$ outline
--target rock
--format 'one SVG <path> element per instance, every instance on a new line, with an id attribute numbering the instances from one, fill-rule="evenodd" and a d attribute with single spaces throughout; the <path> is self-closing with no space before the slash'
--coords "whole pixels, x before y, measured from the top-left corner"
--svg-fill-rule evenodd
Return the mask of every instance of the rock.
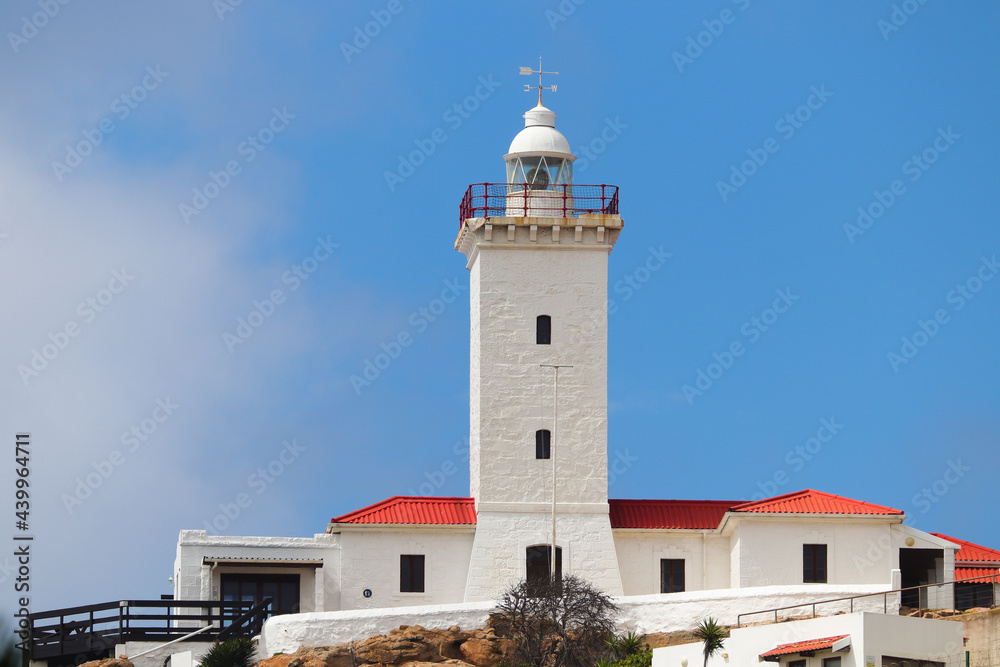
<path id="1" fill-rule="evenodd" d="M 350 646 L 345 644 L 332 647 L 323 646 L 319 647 L 302 648 L 292 654 L 280 654 L 257 662 L 257 667 L 354 667 L 354 662 L 350 650 Z"/>
<path id="2" fill-rule="evenodd" d="M 466 662 L 471 663 L 477 667 L 496 667 L 502 662 L 504 657 L 496 643 L 482 638 L 474 637 L 464 642 L 460 648 L 462 654 Z"/>
<path id="3" fill-rule="evenodd" d="M 109 658 L 91 661 L 82 664 L 80 667 L 134 667 L 133 663 L 125 655 L 118 658 Z"/>
<path id="4" fill-rule="evenodd" d="M 423 667 L 430 665 L 441 667 L 497 667 L 506 659 L 510 662 L 516 646 L 512 639 L 497 637 L 492 628 L 463 631 L 456 625 L 446 629 L 427 629 L 420 626 L 403 625 L 385 635 L 377 635 L 364 640 L 333 646 L 304 647 L 291 654 L 278 655 L 258 662 L 257 667 Z M 89 667 L 134 667 L 130 664 L 114 665 L 94 665 Z"/>
<path id="5" fill-rule="evenodd" d="M 404 634 L 394 637 L 377 636 L 360 642 L 355 646 L 355 653 L 358 663 L 369 663 L 385 665 L 400 665 L 407 662 L 439 662 L 442 658 L 436 646 L 430 645 L 426 642 L 422 634 Z"/>
<path id="6" fill-rule="evenodd" d="M 398 667 L 440 667 L 444 666 L 453 667 L 474 667 L 474 666 L 460 660 L 454 659 L 451 659 L 440 662 L 421 662 L 417 661 L 404 663 Z"/>

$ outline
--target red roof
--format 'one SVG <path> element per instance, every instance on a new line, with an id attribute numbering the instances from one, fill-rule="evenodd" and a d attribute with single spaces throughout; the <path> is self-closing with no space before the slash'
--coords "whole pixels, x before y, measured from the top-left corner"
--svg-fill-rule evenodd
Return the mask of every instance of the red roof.
<path id="1" fill-rule="evenodd" d="M 361 509 L 331 519 L 331 523 L 358 524 L 402 524 L 425 525 L 473 525 L 477 522 L 473 498 L 395 496 Z"/>
<path id="2" fill-rule="evenodd" d="M 955 581 L 963 580 L 960 583 L 1000 583 L 1000 577 L 995 575 L 1000 575 L 1000 568 L 984 568 L 962 567 L 955 567 Z"/>
<path id="3" fill-rule="evenodd" d="M 765 513 L 796 513 L 862 515 L 902 515 L 903 511 L 885 506 L 881 506 L 810 489 L 800 491 L 731 507 L 733 512 Z"/>
<path id="4" fill-rule="evenodd" d="M 696 501 L 674 500 L 609 500 L 611 524 L 613 528 L 662 529 L 714 529 L 718 527 L 725 513 L 740 501 Z"/>
<path id="5" fill-rule="evenodd" d="M 1000 551 L 938 533 L 930 533 L 933 535 L 959 545 L 960 548 L 955 557 L 956 566 L 955 571 L 955 580 L 972 579 L 971 583 L 1000 583 L 1000 578 L 993 578 L 992 575 L 1000 574 Z"/>
<path id="6" fill-rule="evenodd" d="M 831 637 L 823 638 L 780 645 L 768 652 L 761 654 L 760 658 L 765 660 L 791 654 L 810 652 L 827 649 L 831 649 L 836 642 L 849 637 L 849 635 L 842 635 Z"/>
<path id="7" fill-rule="evenodd" d="M 868 515 L 895 515 L 903 512 L 893 509 L 808 489 L 799 492 L 748 503 L 736 501 L 642 500 L 610 499 L 609 504 L 611 527 L 617 529 L 680 529 L 709 530 L 718 528 L 727 511 L 746 513 L 802 513 Z M 378 503 L 331 519 L 331 523 L 342 524 L 466 525 L 476 525 L 475 501 L 471 498 L 407 496 L 395 496 Z"/>

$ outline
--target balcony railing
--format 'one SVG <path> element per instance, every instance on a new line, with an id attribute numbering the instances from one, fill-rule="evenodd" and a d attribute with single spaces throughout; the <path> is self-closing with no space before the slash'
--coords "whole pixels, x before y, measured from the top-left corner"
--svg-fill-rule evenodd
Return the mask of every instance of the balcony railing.
<path id="1" fill-rule="evenodd" d="M 955 584 L 978 584 L 993 588 L 1000 582 L 1000 574 L 989 575 L 938 583 L 925 584 L 880 592 L 816 601 L 758 611 L 741 613 L 737 617 L 737 627 L 742 627 L 743 618 L 763 614 L 773 615 L 773 622 L 779 622 L 779 612 L 795 609 L 800 610 L 811 607 L 811 614 L 814 618 L 817 614 L 817 606 L 849 601 L 848 612 L 854 613 L 854 600 L 883 597 L 883 613 L 888 613 L 889 605 L 889 595 L 899 594 L 901 599 L 909 593 L 918 593 L 932 588 L 939 589 L 952 586 L 952 599 L 954 603 Z M 990 596 L 992 600 L 991 608 L 997 607 L 997 601 L 990 590 Z M 845 609 L 839 609 L 835 613 L 843 613 Z"/>
<path id="2" fill-rule="evenodd" d="M 234 636 L 253 636 L 260 633 L 271 603 L 270 597 L 261 603 L 179 600 L 160 600 L 120 601 L 29 614 L 31 656 L 33 660 L 49 660 L 50 664 L 72 663 L 74 655 L 103 656 L 117 645 L 130 641 L 167 642 L 180 639 L 187 641 L 215 641 Z M 207 626 L 207 630 L 196 635 L 191 632 Z"/>
<path id="3" fill-rule="evenodd" d="M 460 205 L 460 225 L 467 219 L 485 217 L 576 217 L 582 214 L 619 214 L 618 187 L 613 185 L 576 185 L 554 184 L 542 186 L 536 183 L 477 183 L 469 186 Z"/>

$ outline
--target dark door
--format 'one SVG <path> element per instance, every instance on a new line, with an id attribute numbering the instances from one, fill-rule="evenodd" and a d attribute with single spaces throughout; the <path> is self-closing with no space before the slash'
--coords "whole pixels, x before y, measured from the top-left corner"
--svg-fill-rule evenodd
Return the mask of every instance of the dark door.
<path id="1" fill-rule="evenodd" d="M 271 598 L 270 616 L 299 612 L 300 578 L 299 574 L 221 574 L 222 601 L 238 601 L 258 603 L 267 598 Z"/>

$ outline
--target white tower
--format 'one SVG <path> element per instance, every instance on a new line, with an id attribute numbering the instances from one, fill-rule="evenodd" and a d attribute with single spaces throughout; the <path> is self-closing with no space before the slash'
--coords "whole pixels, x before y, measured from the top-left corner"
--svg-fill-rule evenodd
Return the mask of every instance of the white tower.
<path id="1" fill-rule="evenodd" d="M 507 155 L 507 183 L 471 185 L 461 206 L 461 227 L 455 247 L 468 257 L 471 300 L 470 453 L 471 494 L 476 500 L 477 526 L 465 600 L 490 600 L 512 583 L 547 570 L 555 515 L 557 563 L 563 573 L 581 576 L 610 594 L 623 593 L 608 513 L 607 480 L 607 260 L 622 226 L 615 186 L 581 186 L 572 184 L 572 154 L 567 140 L 554 126 L 555 114 L 540 104 L 524 114 L 525 128 L 514 138 Z M 559 370 L 557 426 L 553 422 L 553 368 L 544 365 L 573 366 Z"/>

